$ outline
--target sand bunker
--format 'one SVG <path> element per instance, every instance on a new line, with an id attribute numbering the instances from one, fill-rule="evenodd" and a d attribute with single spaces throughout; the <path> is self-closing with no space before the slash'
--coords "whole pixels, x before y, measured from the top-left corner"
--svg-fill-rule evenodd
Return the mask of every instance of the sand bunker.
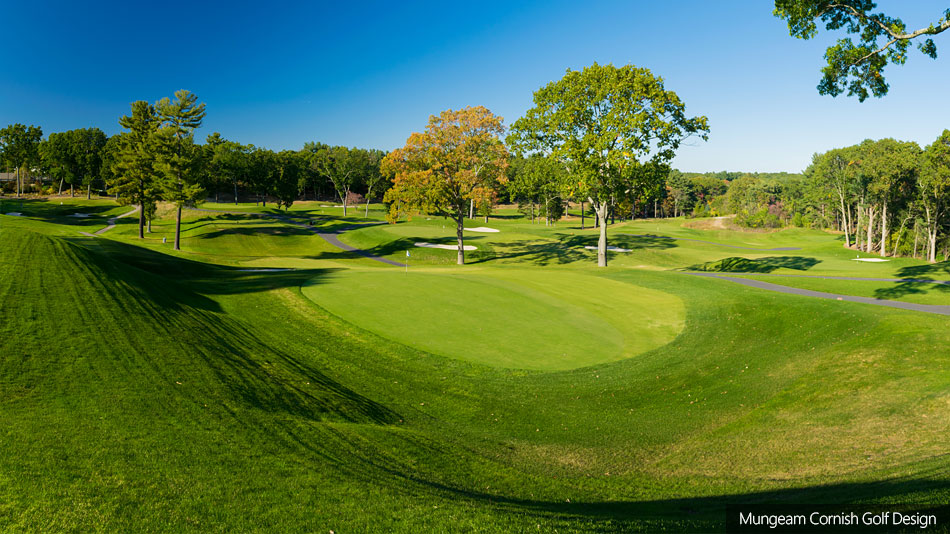
<path id="1" fill-rule="evenodd" d="M 90 217 L 90 214 L 82 213 L 74 213 L 67 216 L 70 217 L 81 218 L 85 218 Z"/>
<path id="2" fill-rule="evenodd" d="M 10 212 L 5 214 L 5 215 L 12 216 L 22 216 L 22 213 L 18 212 Z"/>
<path id="3" fill-rule="evenodd" d="M 449 250 L 457 250 L 459 246 L 452 244 L 454 245 L 442 244 L 435 244 L 424 242 L 418 242 L 414 244 L 417 247 L 433 248 Z M 470 251 L 477 250 L 477 247 L 470 245 L 464 245 L 463 248 L 466 251 Z"/>
<path id="4" fill-rule="evenodd" d="M 632 250 L 630 249 L 626 249 L 613 246 L 607 246 L 606 249 L 610 251 L 617 252 L 629 252 Z M 583 248 L 587 249 L 592 250 L 596 250 L 599 248 L 596 246 L 586 246 Z"/>
<path id="5" fill-rule="evenodd" d="M 870 262 L 886 262 L 891 260 L 880 258 L 857 258 L 852 260 L 853 261 Z"/>
<path id="6" fill-rule="evenodd" d="M 477 232 L 492 233 L 496 233 L 500 230 L 487 227 L 476 227 L 474 228 L 465 228 L 465 231 Z"/>

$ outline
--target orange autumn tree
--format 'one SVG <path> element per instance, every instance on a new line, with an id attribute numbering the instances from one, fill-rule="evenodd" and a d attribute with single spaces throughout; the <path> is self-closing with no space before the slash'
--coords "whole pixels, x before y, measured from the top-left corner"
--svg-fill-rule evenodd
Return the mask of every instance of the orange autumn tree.
<path id="1" fill-rule="evenodd" d="M 457 226 L 458 264 L 464 264 L 463 222 L 471 200 L 480 202 L 489 197 L 496 186 L 507 181 L 505 173 L 508 163 L 508 152 L 499 137 L 504 133 L 503 119 L 494 115 L 484 106 L 444 111 L 438 116 L 431 116 L 424 132 L 411 134 L 404 147 L 388 154 L 380 165 L 383 174 L 394 175 L 393 185 L 383 200 L 390 205 L 389 220 L 394 222 L 404 215 L 419 213 L 442 215 L 455 221 Z"/>

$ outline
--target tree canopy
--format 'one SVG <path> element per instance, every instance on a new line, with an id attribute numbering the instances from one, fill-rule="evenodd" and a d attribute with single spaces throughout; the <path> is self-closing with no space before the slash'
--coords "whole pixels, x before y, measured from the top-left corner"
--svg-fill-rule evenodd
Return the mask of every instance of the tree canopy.
<path id="1" fill-rule="evenodd" d="M 827 65 L 822 68 L 822 78 L 817 87 L 820 94 L 835 96 L 847 91 L 847 96 L 856 96 L 862 102 L 872 93 L 876 98 L 886 95 L 889 89 L 882 71 L 889 64 L 902 65 L 906 62 L 912 41 L 920 37 L 936 35 L 950 28 L 950 9 L 946 10 L 935 22 L 924 28 L 908 31 L 903 20 L 880 12 L 874 12 L 876 4 L 869 0 L 775 0 L 774 15 L 787 21 L 790 35 L 802 39 L 811 39 L 819 33 L 819 20 L 829 32 L 843 29 L 847 34 L 858 36 L 857 43 L 850 37 L 839 39 L 835 45 L 828 47 L 825 54 Z M 937 58 L 936 44 L 928 37 L 918 44 L 919 51 L 931 58 Z"/>

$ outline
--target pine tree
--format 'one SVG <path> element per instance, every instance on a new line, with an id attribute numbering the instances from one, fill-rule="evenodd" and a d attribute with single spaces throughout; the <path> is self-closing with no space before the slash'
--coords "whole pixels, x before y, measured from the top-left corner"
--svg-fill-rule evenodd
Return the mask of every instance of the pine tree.
<path id="1" fill-rule="evenodd" d="M 119 202 L 124 205 L 135 205 L 139 207 L 139 237 L 144 239 L 145 212 L 141 207 L 153 202 L 160 197 L 154 169 L 155 158 L 154 141 L 153 137 L 159 125 L 159 119 L 153 106 L 145 101 L 136 101 L 131 105 L 132 115 L 120 117 L 119 124 L 130 131 L 121 134 L 119 149 L 112 167 L 113 175 L 108 184 L 109 192 L 116 195 Z"/>
<path id="2" fill-rule="evenodd" d="M 201 152 L 194 143 L 194 130 L 200 126 L 205 115 L 205 103 L 196 104 L 197 96 L 184 89 L 175 92 L 175 101 L 170 101 L 167 97 L 161 100 L 155 105 L 162 124 L 155 137 L 158 154 L 155 163 L 155 170 L 161 174 L 161 187 L 164 199 L 176 203 L 177 210 L 174 249 L 180 251 L 180 234 L 182 209 L 184 205 L 199 200 L 205 193 L 199 182 L 200 174 Z"/>

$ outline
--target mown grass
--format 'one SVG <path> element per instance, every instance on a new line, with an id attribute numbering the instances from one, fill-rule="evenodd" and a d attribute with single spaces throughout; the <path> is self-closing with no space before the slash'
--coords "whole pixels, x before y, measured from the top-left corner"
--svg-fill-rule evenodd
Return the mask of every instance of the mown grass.
<path id="1" fill-rule="evenodd" d="M 676 221 L 632 223 L 619 228 L 636 234 L 681 235 L 734 244 L 800 246 L 800 251 L 747 253 L 698 242 L 653 239 L 628 254 L 615 254 L 608 270 L 593 268 L 591 254 L 558 245 L 594 234 L 563 224 L 551 229 L 512 218 L 489 222 L 503 231 L 483 236 L 493 252 L 467 267 L 438 268 L 439 258 L 412 257 L 432 294 L 417 307 L 400 307 L 399 269 L 337 253 L 279 221 L 189 213 L 189 245 L 178 255 L 154 238 L 141 245 L 124 219 L 111 236 L 84 238 L 70 220 L 0 217 L 0 521 L 13 530 L 308 531 L 708 531 L 722 529 L 722 508 L 729 502 L 947 502 L 950 475 L 944 449 L 950 411 L 950 334 L 946 317 L 760 291 L 721 280 L 696 277 L 670 270 L 733 256 L 814 258 L 832 269 L 894 273 L 904 268 L 934 269 L 906 259 L 886 265 L 854 265 L 832 235 L 797 230 L 754 235 L 679 229 Z M 566 346 L 602 322 L 627 335 L 621 345 L 635 342 L 652 307 L 681 301 L 685 320 L 677 336 L 619 360 L 592 346 L 571 347 L 572 364 L 528 371 L 505 361 L 420 347 L 416 338 L 397 335 L 420 324 L 467 337 L 465 325 L 484 320 L 503 327 L 506 310 L 474 295 L 444 296 L 470 286 L 514 302 L 515 313 L 546 297 L 559 305 L 557 316 L 512 317 L 537 330 L 523 340 L 501 330 L 506 343 L 522 343 L 519 358 L 538 357 L 528 346 Z M 353 230 L 342 237 L 382 251 L 398 240 L 441 230 L 436 219 Z M 314 267 L 280 272 L 246 272 L 243 265 L 266 263 Z M 386 314 L 397 317 L 396 335 L 379 328 Z M 657 304 L 640 287 L 675 299 Z M 461 306 L 462 314 L 438 313 L 439 306 Z M 362 296 L 362 311 L 344 306 Z M 637 314 L 621 321 L 626 306 Z"/>

